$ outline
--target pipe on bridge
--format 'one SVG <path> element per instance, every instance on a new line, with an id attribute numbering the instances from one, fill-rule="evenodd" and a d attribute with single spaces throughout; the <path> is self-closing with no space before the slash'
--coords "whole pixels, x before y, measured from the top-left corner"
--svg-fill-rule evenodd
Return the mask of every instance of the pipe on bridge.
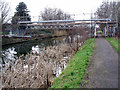
<path id="1" fill-rule="evenodd" d="M 55 23 L 66 22 L 73 22 L 86 21 L 111 21 L 111 19 L 88 19 L 86 20 L 52 20 L 40 21 L 32 21 L 34 22 L 28 21 L 20 21 L 17 23 L 22 24 L 26 24 L 29 23 L 27 24 L 32 23 L 51 23 L 55 22 L 53 23 L 57 22 Z"/>

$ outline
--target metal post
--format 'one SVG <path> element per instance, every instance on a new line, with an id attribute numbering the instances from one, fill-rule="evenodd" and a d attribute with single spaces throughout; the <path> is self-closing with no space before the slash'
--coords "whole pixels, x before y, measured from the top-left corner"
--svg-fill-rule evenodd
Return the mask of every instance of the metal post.
<path id="1" fill-rule="evenodd" d="M 106 38 L 106 25 L 104 28 L 104 35 Z"/>
<path id="2" fill-rule="evenodd" d="M 17 36 L 21 35 L 20 34 L 19 29 L 19 22 L 17 25 Z"/>
<path id="3" fill-rule="evenodd" d="M 94 24 L 94 37 L 96 37 L 96 21 Z"/>
<path id="4" fill-rule="evenodd" d="M 120 35 L 119 31 L 118 22 L 118 11 L 117 9 L 116 18 L 116 23 L 117 31 L 118 35 L 117 33 L 118 37 Z"/>
<path id="5" fill-rule="evenodd" d="M 91 32 L 90 33 L 92 39 L 92 19 L 91 21 L 91 25 L 90 23 L 91 28 Z M 91 14 L 91 20 L 92 18 L 92 12 Z"/>
<path id="6" fill-rule="evenodd" d="M 91 26 L 91 30 L 90 35 L 92 39 L 92 20 L 90 26 Z"/>
<path id="7" fill-rule="evenodd" d="M 109 30 L 109 25 L 107 23 L 107 36 L 108 38 Z"/>
<path id="8" fill-rule="evenodd" d="M 111 38 L 112 34 L 112 27 L 110 25 L 110 30 L 109 28 L 110 32 L 109 34 Z"/>
<path id="9" fill-rule="evenodd" d="M 115 36 L 115 31 L 116 33 L 115 28 L 115 27 L 113 27 L 113 36 Z"/>

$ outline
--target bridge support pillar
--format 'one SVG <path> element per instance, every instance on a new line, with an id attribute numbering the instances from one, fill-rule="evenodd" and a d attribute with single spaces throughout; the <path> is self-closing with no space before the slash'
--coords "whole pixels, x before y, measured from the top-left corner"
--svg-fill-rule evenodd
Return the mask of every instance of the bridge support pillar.
<path id="1" fill-rule="evenodd" d="M 107 34 L 107 26 L 105 26 L 104 29 L 104 35 L 106 38 Z"/>
<path id="2" fill-rule="evenodd" d="M 115 27 L 113 27 L 113 36 L 115 36 L 115 31 L 116 33 L 115 28 Z"/>
<path id="3" fill-rule="evenodd" d="M 107 24 L 107 38 L 109 34 L 109 24 Z"/>
<path id="4" fill-rule="evenodd" d="M 95 21 L 94 28 L 94 37 L 96 37 L 97 33 L 96 27 L 96 23 Z"/>
<path id="5" fill-rule="evenodd" d="M 17 26 L 17 36 L 19 36 L 20 35 L 19 24 Z"/>

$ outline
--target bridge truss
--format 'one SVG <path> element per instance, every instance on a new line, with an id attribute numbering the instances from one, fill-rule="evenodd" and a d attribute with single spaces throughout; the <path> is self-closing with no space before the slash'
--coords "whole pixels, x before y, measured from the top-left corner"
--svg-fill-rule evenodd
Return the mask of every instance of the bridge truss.
<path id="1" fill-rule="evenodd" d="M 37 29 L 54 30 L 52 29 L 56 30 L 60 29 L 58 30 L 66 30 L 70 29 L 69 30 L 74 28 L 75 27 L 76 27 L 82 24 L 89 24 L 91 27 L 91 32 L 90 34 L 92 38 L 94 36 L 94 32 L 96 32 L 96 26 L 97 24 L 104 25 L 104 28 L 101 28 L 102 31 L 104 31 L 104 35 L 106 36 L 110 36 L 109 35 L 111 31 L 113 35 L 115 32 L 115 28 L 117 28 L 116 25 L 117 22 L 115 21 L 113 21 L 109 19 L 90 19 L 86 20 L 56 20 L 40 21 L 32 21 L 34 22 L 28 21 L 19 21 L 17 24 L 17 28 L 18 26 L 17 31 L 17 36 L 20 36 L 20 31 L 19 27 L 22 26 L 26 26 L 26 30 L 24 30 L 25 32 L 29 30 L 30 29 L 34 29 L 32 30 Z"/>

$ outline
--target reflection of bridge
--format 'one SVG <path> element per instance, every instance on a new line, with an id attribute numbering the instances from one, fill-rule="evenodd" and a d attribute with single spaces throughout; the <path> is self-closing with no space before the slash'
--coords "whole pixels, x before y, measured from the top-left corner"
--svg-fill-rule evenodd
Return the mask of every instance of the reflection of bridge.
<path id="1" fill-rule="evenodd" d="M 117 23 L 116 21 L 112 21 L 109 19 L 91 19 L 87 20 L 55 20 L 41 21 L 32 22 L 30 21 L 22 21 L 18 22 L 17 36 L 18 34 L 19 36 L 19 26 L 26 26 L 26 28 L 27 30 L 32 29 L 46 29 L 44 30 L 48 29 L 46 30 L 53 29 L 51 30 L 56 29 L 54 30 L 61 29 L 63 30 L 66 29 L 64 30 L 68 29 L 72 29 L 76 26 L 78 26 L 82 24 L 82 25 L 86 24 L 90 24 L 91 26 L 91 36 L 94 36 L 94 32 L 96 32 L 96 24 L 99 24 L 104 26 L 105 27 L 101 28 L 104 33 L 105 36 L 109 36 L 109 32 L 114 33 L 115 33 L 116 23 Z"/>

